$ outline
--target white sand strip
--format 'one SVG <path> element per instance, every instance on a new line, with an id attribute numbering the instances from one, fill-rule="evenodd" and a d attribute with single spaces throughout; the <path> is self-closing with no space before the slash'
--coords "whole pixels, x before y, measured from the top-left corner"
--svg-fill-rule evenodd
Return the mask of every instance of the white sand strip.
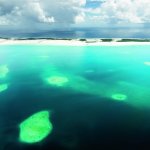
<path id="1" fill-rule="evenodd" d="M 100 39 L 94 40 L 95 39 L 91 40 L 93 39 L 86 41 L 81 41 L 77 39 L 69 40 L 57 40 L 43 39 L 27 40 L 21 40 L 5 39 L 0 39 L 0 45 L 44 45 L 61 46 L 121 46 L 138 45 L 150 45 L 150 42 L 117 42 L 113 40 L 112 42 L 102 42 Z"/>

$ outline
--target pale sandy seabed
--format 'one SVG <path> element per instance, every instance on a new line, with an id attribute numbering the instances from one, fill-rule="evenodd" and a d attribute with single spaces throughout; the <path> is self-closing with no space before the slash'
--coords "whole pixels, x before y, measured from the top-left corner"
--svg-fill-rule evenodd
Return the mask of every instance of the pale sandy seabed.
<path id="1" fill-rule="evenodd" d="M 112 41 L 110 42 L 104 42 L 100 39 L 89 39 L 84 41 L 83 39 L 83 41 L 79 39 L 66 40 L 60 39 L 61 40 L 57 39 L 56 40 L 46 39 L 37 39 L 31 40 L 25 39 L 21 40 L 9 39 L 0 39 L 0 45 L 19 45 L 17 44 L 22 45 L 47 45 L 64 46 L 117 46 L 134 45 L 150 45 L 150 42 L 133 42 L 135 41 L 127 42 L 117 42 L 121 39 L 112 39 Z"/>

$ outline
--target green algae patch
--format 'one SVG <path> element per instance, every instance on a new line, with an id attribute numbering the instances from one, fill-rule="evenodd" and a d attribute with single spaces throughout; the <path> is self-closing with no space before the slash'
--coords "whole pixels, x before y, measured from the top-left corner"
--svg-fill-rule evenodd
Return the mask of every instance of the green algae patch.
<path id="1" fill-rule="evenodd" d="M 7 66 L 7 65 L 0 65 L 0 78 L 5 78 L 9 71 L 9 70 Z"/>
<path id="2" fill-rule="evenodd" d="M 0 92 L 2 92 L 6 90 L 7 90 L 8 86 L 8 84 L 0 84 Z"/>
<path id="3" fill-rule="evenodd" d="M 28 143 L 30 144 L 39 142 L 46 138 L 51 132 L 52 132 L 53 128 L 52 124 L 49 119 L 49 112 L 47 111 L 42 111 L 38 112 L 34 114 L 25 120 L 19 125 L 20 129 L 20 132 L 19 139 L 21 142 Z"/>
<path id="4" fill-rule="evenodd" d="M 53 75 L 55 76 L 51 76 L 47 78 L 46 79 L 47 83 L 51 85 L 59 86 L 63 86 L 64 85 L 68 82 L 69 82 L 69 79 L 68 78 L 64 76 L 60 76 L 56 75 L 57 76 Z"/>
<path id="5" fill-rule="evenodd" d="M 113 94 L 111 97 L 112 99 L 120 101 L 123 101 L 127 99 L 127 96 L 123 94 L 119 93 L 115 93 L 117 94 Z"/>

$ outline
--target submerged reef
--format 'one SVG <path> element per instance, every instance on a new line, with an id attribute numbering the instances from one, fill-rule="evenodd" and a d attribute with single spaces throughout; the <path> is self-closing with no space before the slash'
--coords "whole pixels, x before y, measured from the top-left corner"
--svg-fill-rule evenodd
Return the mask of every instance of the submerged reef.
<path id="1" fill-rule="evenodd" d="M 69 83 L 69 79 L 67 77 L 63 76 L 51 76 L 46 79 L 48 83 L 48 84 L 58 86 L 62 86 L 66 84 L 68 81 Z"/>
<path id="2" fill-rule="evenodd" d="M 145 65 L 150 66 L 150 62 L 144 62 Z"/>
<path id="3" fill-rule="evenodd" d="M 8 87 L 8 84 L 4 83 L 5 84 L 0 84 L 0 92 L 1 92 L 5 91 Z"/>
<path id="4" fill-rule="evenodd" d="M 5 82 L 5 81 L 7 77 L 7 73 L 8 75 L 9 70 L 7 66 L 8 65 L 0 65 L 0 83 L 1 81 L 0 86 L 0 92 L 1 92 L 5 91 L 8 87 L 8 83 Z"/>
<path id="5" fill-rule="evenodd" d="M 127 99 L 127 96 L 123 94 L 119 93 L 115 93 L 117 94 L 113 94 L 111 97 L 112 99 L 120 101 L 123 101 Z"/>
<path id="6" fill-rule="evenodd" d="M 0 78 L 5 78 L 9 71 L 9 70 L 7 66 L 7 65 L 0 65 Z"/>
<path id="7" fill-rule="evenodd" d="M 95 81 L 88 79 L 83 76 L 76 74 L 71 73 L 69 72 L 61 71 L 60 69 L 53 66 L 48 66 L 43 71 L 41 75 L 43 81 L 46 86 L 55 86 L 62 89 L 76 91 L 74 92 L 79 92 L 87 94 L 95 95 L 96 96 L 108 98 L 109 100 L 122 101 L 130 105 L 137 107 L 148 107 L 150 106 L 150 102 L 146 99 L 149 99 L 150 95 L 150 91 L 149 88 L 131 83 L 127 81 L 115 81 L 115 83 L 111 84 L 108 82 L 102 82 L 97 80 Z M 112 74 L 110 71 L 110 76 L 108 75 L 110 81 L 111 79 Z M 141 99 L 145 99 L 143 100 L 141 102 Z"/>

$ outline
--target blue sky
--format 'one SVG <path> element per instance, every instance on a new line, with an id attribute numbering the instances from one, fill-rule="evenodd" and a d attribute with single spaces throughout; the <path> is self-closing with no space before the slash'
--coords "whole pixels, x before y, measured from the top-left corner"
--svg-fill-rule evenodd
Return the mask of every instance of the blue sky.
<path id="1" fill-rule="evenodd" d="M 97 0 L 87 0 L 85 6 L 85 8 L 98 8 L 102 2 L 103 1 Z"/>
<path id="2" fill-rule="evenodd" d="M 150 0 L 9 0 L 11 1 L 5 0 L 0 0 L 0 30 L 7 29 L 11 30 L 12 29 L 20 29 L 24 28 L 33 30 L 31 29 L 37 30 L 41 28 L 47 29 L 51 29 L 56 27 L 61 28 L 69 26 L 81 27 L 88 26 L 93 27 L 97 27 L 128 26 L 149 26 L 150 20 Z"/>

